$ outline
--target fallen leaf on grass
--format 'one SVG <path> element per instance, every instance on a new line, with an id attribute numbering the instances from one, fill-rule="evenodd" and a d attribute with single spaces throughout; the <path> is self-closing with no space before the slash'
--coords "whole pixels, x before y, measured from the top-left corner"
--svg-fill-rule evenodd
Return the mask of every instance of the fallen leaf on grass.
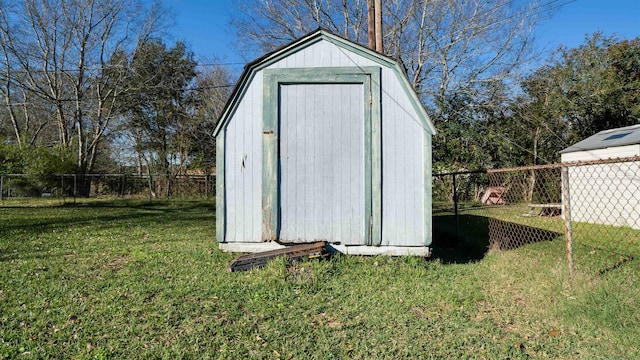
<path id="1" fill-rule="evenodd" d="M 411 312 L 417 316 L 422 319 L 426 317 L 425 316 L 424 312 L 420 309 L 416 307 L 413 307 L 411 310 Z"/>
<path id="2" fill-rule="evenodd" d="M 354 349 L 349 349 L 348 351 L 347 349 L 346 355 L 349 356 L 353 353 Z"/>
<path id="3" fill-rule="evenodd" d="M 561 331 L 557 329 L 551 329 L 553 330 L 549 330 L 548 335 L 551 337 L 560 335 Z"/>
<path id="4" fill-rule="evenodd" d="M 341 326 L 341 324 L 340 322 L 336 320 L 332 320 L 326 325 L 330 328 L 336 328 Z"/>

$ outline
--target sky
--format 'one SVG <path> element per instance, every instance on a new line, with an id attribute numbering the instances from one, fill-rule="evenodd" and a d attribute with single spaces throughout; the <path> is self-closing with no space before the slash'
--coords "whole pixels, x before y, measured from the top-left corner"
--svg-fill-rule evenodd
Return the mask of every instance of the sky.
<path id="1" fill-rule="evenodd" d="M 632 39 L 640 36 L 640 0 L 560 0 L 557 2 L 565 4 L 554 12 L 552 16 L 541 21 L 535 30 L 535 36 L 542 53 L 549 53 L 561 44 L 570 48 L 580 46 L 584 41 L 585 35 L 600 31 L 607 35 L 615 35 L 623 39 Z M 191 47 L 200 63 L 224 63 L 234 72 L 240 74 L 243 64 L 254 59 L 245 59 L 239 54 L 234 45 L 234 32 L 229 22 L 236 12 L 232 0 L 163 0 L 166 5 L 173 10 L 172 14 L 174 25 L 168 31 L 174 35 L 167 40 L 173 41 L 180 40 L 184 41 Z"/>
<path id="2" fill-rule="evenodd" d="M 551 18 L 543 20 L 535 31 L 537 40 L 544 49 L 556 49 L 560 44 L 570 48 L 576 47 L 584 43 L 585 35 L 600 31 L 605 35 L 615 35 L 622 39 L 632 39 L 640 36 L 640 0 L 576 0 L 558 9 Z"/>

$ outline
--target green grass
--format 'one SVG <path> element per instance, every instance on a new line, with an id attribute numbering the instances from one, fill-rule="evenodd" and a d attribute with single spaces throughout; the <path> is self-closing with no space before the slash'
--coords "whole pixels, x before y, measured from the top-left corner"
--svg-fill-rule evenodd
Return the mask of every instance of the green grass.
<path id="1" fill-rule="evenodd" d="M 0 208 L 0 358 L 364 358 L 637 358 L 640 354 L 640 299 L 638 259 L 602 274 L 579 271 L 569 278 L 564 259 L 564 243 L 557 241 L 530 244 L 511 251 L 492 251 L 485 255 L 486 240 L 476 234 L 483 225 L 481 217 L 464 217 L 462 236 L 455 243 L 436 242 L 436 259 L 337 256 L 325 261 L 305 262 L 288 269 L 284 261 L 274 261 L 265 268 L 243 273 L 230 273 L 225 270 L 235 255 L 219 252 L 215 239 L 213 202 L 205 202 L 81 201 L 77 205 Z M 443 218 L 439 224 L 451 224 L 451 218 Z"/>

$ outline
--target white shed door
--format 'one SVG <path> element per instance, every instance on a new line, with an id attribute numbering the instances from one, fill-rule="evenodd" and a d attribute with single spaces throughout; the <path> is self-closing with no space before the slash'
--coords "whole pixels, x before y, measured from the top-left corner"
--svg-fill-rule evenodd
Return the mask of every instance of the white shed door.
<path id="1" fill-rule="evenodd" d="M 345 244 L 365 244 L 365 185 L 364 92 L 362 84 L 293 84 L 280 86 L 280 121 L 279 126 L 280 148 L 280 230 L 279 239 L 283 242 L 308 242 L 314 240 L 323 240 Z"/>

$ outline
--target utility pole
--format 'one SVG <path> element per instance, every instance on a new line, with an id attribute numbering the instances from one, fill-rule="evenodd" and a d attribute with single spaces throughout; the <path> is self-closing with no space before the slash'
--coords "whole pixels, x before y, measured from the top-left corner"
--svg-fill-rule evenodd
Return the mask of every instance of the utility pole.
<path id="1" fill-rule="evenodd" d="M 382 24 L 382 6 L 381 4 L 382 0 L 375 0 L 375 41 L 375 50 L 380 53 L 384 53 L 383 47 Z"/>
<path id="2" fill-rule="evenodd" d="M 367 0 L 368 16 L 368 44 L 369 48 L 383 54 L 383 46 L 382 23 L 382 9 L 381 0 Z"/>
<path id="3" fill-rule="evenodd" d="M 367 0 L 368 18 L 368 45 L 370 49 L 374 50 L 376 49 L 375 32 L 375 13 L 374 0 Z"/>

